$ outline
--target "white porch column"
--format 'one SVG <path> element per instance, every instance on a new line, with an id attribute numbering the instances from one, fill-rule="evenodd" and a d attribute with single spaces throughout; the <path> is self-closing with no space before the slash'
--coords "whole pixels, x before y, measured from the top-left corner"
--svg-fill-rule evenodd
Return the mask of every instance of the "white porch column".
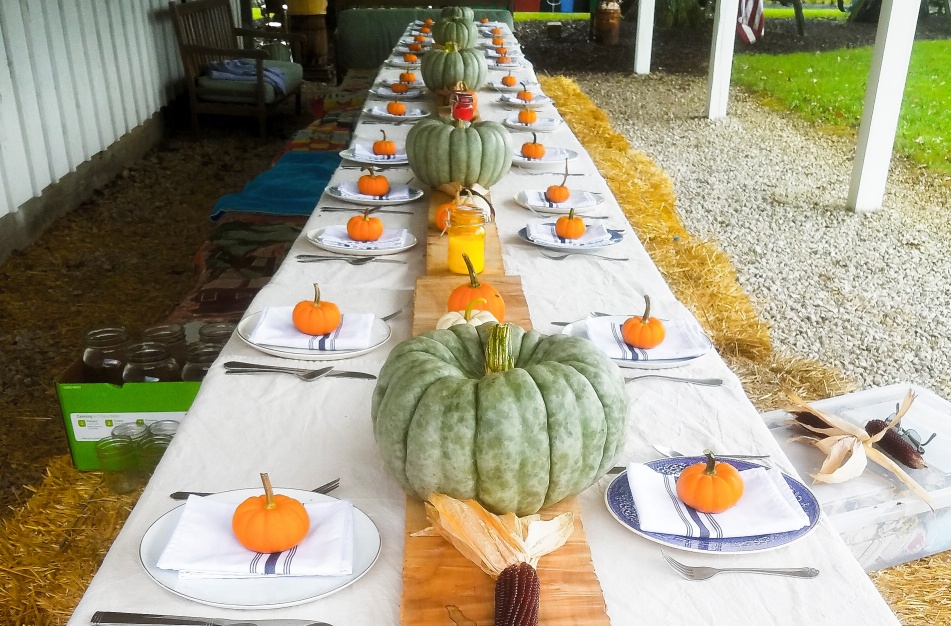
<path id="1" fill-rule="evenodd" d="M 707 118 L 712 119 L 720 118 L 726 116 L 732 68 L 734 45 L 739 5 L 739 0 L 719 0 L 716 4 L 716 9 L 708 75 Z"/>
<path id="2" fill-rule="evenodd" d="M 847 202 L 849 208 L 861 212 L 876 210 L 882 206 L 888 172 L 918 16 L 917 7 L 909 7 L 907 1 L 883 0 L 878 25 L 870 72 L 859 131 L 857 148 Z"/>
<path id="3" fill-rule="evenodd" d="M 635 74 L 648 74 L 650 70 L 654 24 L 655 0 L 639 0 L 635 48 Z"/>

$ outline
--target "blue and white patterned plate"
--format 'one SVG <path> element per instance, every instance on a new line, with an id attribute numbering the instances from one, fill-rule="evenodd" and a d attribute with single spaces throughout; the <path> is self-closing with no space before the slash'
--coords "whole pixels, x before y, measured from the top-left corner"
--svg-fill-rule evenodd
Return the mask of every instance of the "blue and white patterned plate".
<path id="1" fill-rule="evenodd" d="M 582 253 L 588 251 L 599 250 L 620 243 L 623 239 L 623 231 L 611 229 L 606 229 L 610 235 L 610 239 L 598 243 L 594 243 L 586 245 L 581 245 L 570 243 L 559 243 L 543 241 L 534 241 L 528 237 L 527 227 L 524 227 L 518 231 L 518 236 L 525 241 L 534 245 L 555 250 Z"/>
<path id="2" fill-rule="evenodd" d="M 716 539 L 712 538 L 703 539 L 645 531 L 641 530 L 629 485 L 626 470 L 613 480 L 605 492 L 605 501 L 608 509 L 617 521 L 633 532 L 647 539 L 673 548 L 704 553 L 750 553 L 767 551 L 788 545 L 804 537 L 817 526 L 820 515 L 820 505 L 814 494 L 801 482 L 783 473 L 784 478 L 809 520 L 809 525 L 794 531 L 753 536 Z M 705 457 L 675 457 L 659 459 L 645 463 L 649 468 L 664 474 L 679 475 L 687 466 L 704 461 Z M 744 470 L 762 466 L 751 462 L 721 458 L 720 462 L 727 462 L 738 470 Z"/>

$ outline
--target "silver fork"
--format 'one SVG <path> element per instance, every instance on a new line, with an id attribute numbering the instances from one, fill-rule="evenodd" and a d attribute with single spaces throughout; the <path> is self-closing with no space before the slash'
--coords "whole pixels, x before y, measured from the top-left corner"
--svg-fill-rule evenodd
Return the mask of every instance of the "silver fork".
<path id="1" fill-rule="evenodd" d="M 718 378 L 693 378 L 677 377 L 658 374 L 645 374 L 630 378 L 625 378 L 625 382 L 631 382 L 646 378 L 655 378 L 699 385 L 704 386 L 720 386 L 723 384 L 723 380 Z"/>
<path id="2" fill-rule="evenodd" d="M 326 495 L 338 488 L 341 480 L 337 478 L 312 490 L 313 492 Z M 212 495 L 216 492 L 197 492 L 188 491 L 184 492 L 172 492 L 169 497 L 176 500 L 182 500 L 187 499 L 189 495 L 204 496 Z"/>
<path id="3" fill-rule="evenodd" d="M 764 574 L 803 578 L 813 578 L 819 575 L 819 570 L 810 567 L 792 568 L 717 568 L 697 566 L 690 566 L 680 563 L 661 550 L 663 558 L 679 575 L 688 580 L 706 580 L 719 573 L 749 573 Z"/>
<path id="4" fill-rule="evenodd" d="M 363 257 L 352 259 L 340 257 L 336 257 L 313 255 L 299 255 L 295 257 L 299 262 L 306 263 L 310 263 L 328 261 L 344 261 L 351 265 L 357 266 L 364 265 L 371 262 L 406 264 L 406 261 L 395 259 L 386 259 L 375 257 Z"/>
<path id="5" fill-rule="evenodd" d="M 560 214 L 539 212 L 530 206 L 527 205 L 524 207 L 537 216 L 543 218 L 561 217 L 563 215 L 568 215 L 566 214 Z M 609 219 L 609 216 L 583 215 L 578 214 L 578 216 L 587 219 L 595 219 L 600 220 Z"/>
<path id="6" fill-rule="evenodd" d="M 609 257 L 592 253 L 576 253 L 554 254 L 548 254 L 544 252 L 539 253 L 548 259 L 557 260 L 563 260 L 571 256 L 578 256 L 593 257 L 607 260 L 618 261 L 628 261 L 628 258 Z"/>

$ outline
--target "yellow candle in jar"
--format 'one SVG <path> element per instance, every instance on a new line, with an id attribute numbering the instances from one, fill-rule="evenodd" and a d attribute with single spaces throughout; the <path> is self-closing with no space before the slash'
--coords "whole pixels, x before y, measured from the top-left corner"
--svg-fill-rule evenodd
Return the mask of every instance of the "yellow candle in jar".
<path id="1" fill-rule="evenodd" d="M 459 274 L 468 274 L 468 269 L 462 255 L 467 254 L 476 273 L 483 272 L 485 263 L 485 232 L 484 227 L 485 219 L 481 208 L 455 205 L 451 208 L 448 220 L 448 250 L 447 263 L 449 271 Z"/>

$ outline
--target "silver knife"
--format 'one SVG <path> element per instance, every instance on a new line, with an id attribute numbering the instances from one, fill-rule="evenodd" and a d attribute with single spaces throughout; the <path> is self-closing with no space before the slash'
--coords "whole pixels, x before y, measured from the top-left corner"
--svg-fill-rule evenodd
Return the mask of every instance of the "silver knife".
<path id="1" fill-rule="evenodd" d="M 154 614 L 98 611 L 93 614 L 90 624 L 95 625 L 104 625 L 111 624 L 139 626 L 144 625 L 187 626 L 332 626 L 326 622 L 297 619 L 269 619 L 235 620 L 219 618 L 209 618 Z"/>
<path id="2" fill-rule="evenodd" d="M 323 375 L 322 378 L 334 377 L 367 380 L 376 380 L 377 376 L 363 372 L 335 370 Z M 293 374 L 298 373 L 291 369 L 257 368 L 226 368 L 226 374 L 263 373 L 288 373 Z"/>

